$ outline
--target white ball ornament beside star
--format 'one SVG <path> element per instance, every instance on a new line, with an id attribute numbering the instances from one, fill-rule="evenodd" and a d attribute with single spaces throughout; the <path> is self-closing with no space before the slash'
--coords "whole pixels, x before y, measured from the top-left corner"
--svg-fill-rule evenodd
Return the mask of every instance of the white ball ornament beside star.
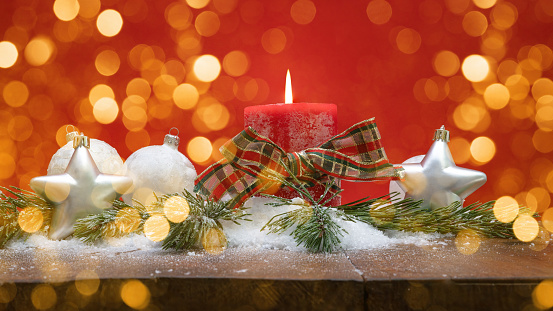
<path id="1" fill-rule="evenodd" d="M 133 179 L 133 190 L 122 197 L 127 204 L 132 204 L 133 198 L 143 203 L 149 203 L 154 192 L 157 195 L 169 194 L 182 192 L 185 189 L 192 192 L 194 187 L 194 181 L 197 175 L 195 168 L 188 158 L 178 150 L 180 138 L 176 135 L 167 134 L 162 145 L 147 146 L 136 151 L 127 159 L 124 165 L 125 174 Z"/>
<path id="2" fill-rule="evenodd" d="M 390 192 L 398 192 L 403 196 L 407 198 L 411 198 L 416 201 L 423 200 L 421 208 L 427 210 L 434 210 L 441 207 L 447 206 L 457 201 L 463 203 L 466 197 L 470 195 L 485 183 L 487 178 L 483 172 L 459 167 L 456 166 L 448 146 L 449 138 L 449 132 L 443 126 L 435 132 L 432 145 L 426 155 L 420 155 L 409 159 L 399 166 L 403 167 L 404 171 L 404 177 L 399 181 L 392 181 L 390 184 Z"/>

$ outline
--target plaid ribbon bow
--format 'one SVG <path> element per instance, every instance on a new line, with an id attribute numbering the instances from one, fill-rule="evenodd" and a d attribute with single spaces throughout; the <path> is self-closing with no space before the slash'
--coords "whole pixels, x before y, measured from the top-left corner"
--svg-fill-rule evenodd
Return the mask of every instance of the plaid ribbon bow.
<path id="1" fill-rule="evenodd" d="M 301 182 L 309 186 L 330 181 L 331 177 L 355 181 L 369 181 L 387 179 L 400 179 L 400 168 L 395 168 L 389 163 L 383 148 L 380 144 L 380 135 L 373 117 L 354 125 L 342 133 L 315 148 L 309 148 L 300 152 L 287 153 L 268 138 L 263 137 L 250 127 L 244 130 L 226 143 L 220 149 L 225 158 L 210 166 L 197 177 L 194 191 L 198 192 L 211 198 L 220 199 L 228 193 L 233 199 L 232 206 L 236 207 L 240 206 L 250 197 L 258 193 L 281 184 L 280 179 L 289 179 L 291 173 Z M 340 189 L 336 187 L 330 190 L 335 192 Z"/>

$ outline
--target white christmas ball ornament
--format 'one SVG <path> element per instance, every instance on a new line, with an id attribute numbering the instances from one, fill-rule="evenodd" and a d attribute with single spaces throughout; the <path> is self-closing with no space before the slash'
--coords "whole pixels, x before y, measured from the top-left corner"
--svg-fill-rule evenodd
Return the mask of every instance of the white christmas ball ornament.
<path id="1" fill-rule="evenodd" d="M 179 136 L 169 134 L 165 136 L 163 145 L 155 145 L 142 148 L 133 153 L 125 162 L 126 175 L 133 179 L 133 192 L 125 194 L 123 198 L 127 204 L 131 204 L 133 198 L 145 204 L 149 203 L 152 193 L 159 195 L 175 193 L 181 192 L 185 189 L 192 192 L 194 187 L 194 181 L 197 176 L 196 170 L 188 158 L 178 151 Z"/>
<path id="2" fill-rule="evenodd" d="M 100 172 L 104 174 L 122 174 L 123 162 L 116 149 L 105 142 L 97 139 L 90 139 L 90 146 L 89 151 Z M 80 134 L 76 132 L 71 132 L 66 135 L 67 144 L 60 148 L 52 157 L 47 170 L 47 175 L 58 175 L 64 173 L 73 154 L 75 149 L 73 147 L 73 137 L 74 137 Z"/>

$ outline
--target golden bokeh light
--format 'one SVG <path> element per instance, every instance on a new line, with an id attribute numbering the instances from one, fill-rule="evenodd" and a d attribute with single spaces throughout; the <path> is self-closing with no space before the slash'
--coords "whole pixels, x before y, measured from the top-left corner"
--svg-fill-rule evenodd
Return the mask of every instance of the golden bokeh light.
<path id="1" fill-rule="evenodd" d="M 1 41 L 0 44 L 0 68 L 8 68 L 13 66 L 16 62 L 19 54 L 17 48 L 12 42 L 6 41 Z"/>
<path id="2" fill-rule="evenodd" d="M 27 116 L 23 115 L 17 115 L 10 119 L 7 125 L 7 132 L 10 138 L 16 141 L 23 142 L 30 138 L 33 133 L 34 128 L 33 123 Z"/>
<path id="3" fill-rule="evenodd" d="M 164 213 L 168 220 L 174 223 L 181 223 L 187 219 L 190 212 L 190 207 L 187 200 L 185 198 L 178 196 L 172 196 L 163 203 L 163 209 Z"/>
<path id="4" fill-rule="evenodd" d="M 55 0 L 53 6 L 53 10 L 57 18 L 63 21 L 69 21 L 75 19 L 79 13 L 80 9 L 80 5 L 78 0 Z"/>
<path id="5" fill-rule="evenodd" d="M 26 103 L 29 96 L 29 91 L 26 85 L 20 81 L 14 80 L 9 82 L 5 85 L 3 89 L 2 94 L 4 100 L 9 106 L 14 107 L 18 107 L 22 106 Z"/>
<path id="6" fill-rule="evenodd" d="M 125 144 L 130 151 L 135 151 L 150 144 L 150 135 L 146 130 L 142 129 L 141 130 L 135 131 L 129 131 L 125 137 Z"/>
<path id="7" fill-rule="evenodd" d="M 154 81 L 152 87 L 154 94 L 159 100 L 163 101 L 167 101 L 172 99 L 174 90 L 178 84 L 176 80 L 173 76 L 167 75 L 159 75 Z"/>
<path id="8" fill-rule="evenodd" d="M 529 215 L 519 215 L 513 224 L 513 230 L 516 237 L 521 241 L 525 242 L 529 242 L 535 239 L 539 232 L 539 225 L 536 219 Z"/>
<path id="9" fill-rule="evenodd" d="M 474 160 L 476 160 L 479 164 L 483 164 L 489 162 L 495 156 L 496 150 L 495 143 L 489 137 L 481 136 L 474 139 L 471 144 L 470 149 L 471 154 Z"/>
<path id="10" fill-rule="evenodd" d="M 477 252 L 482 242 L 482 240 L 478 233 L 472 230 L 468 229 L 463 229 L 458 232 L 454 241 L 457 249 L 461 254 L 465 255 L 469 255 L 473 254 Z"/>
<path id="11" fill-rule="evenodd" d="M 223 252 L 227 245 L 227 240 L 225 235 L 222 229 L 218 228 L 213 228 L 213 227 L 203 234 L 202 239 L 202 245 L 206 252 L 212 255 L 217 255 Z"/>
<path id="12" fill-rule="evenodd" d="M 497 199 L 493 207 L 493 211 L 496 219 L 504 223 L 508 223 L 514 221 L 518 215 L 519 209 L 519 205 L 517 201 L 512 197 L 508 196 L 504 196 Z"/>
<path id="13" fill-rule="evenodd" d="M 210 37 L 216 34 L 219 30 L 221 24 L 218 16 L 215 12 L 209 11 L 203 11 L 196 17 L 195 24 L 196 31 L 203 37 Z"/>
<path id="14" fill-rule="evenodd" d="M 455 137 L 451 139 L 448 145 L 453 157 L 455 164 L 462 164 L 467 163 L 470 159 L 471 155 L 470 150 L 470 144 L 465 138 L 459 137 Z"/>
<path id="15" fill-rule="evenodd" d="M 78 15 L 86 19 L 92 19 L 99 13 L 101 6 L 101 1 L 99 0 L 79 0 L 80 7 Z"/>
<path id="16" fill-rule="evenodd" d="M 151 215 L 155 214 L 155 211 L 151 209 L 150 205 L 151 205 L 156 201 L 156 197 L 152 189 L 151 189 L 147 187 L 141 187 L 139 188 L 134 190 L 133 197 L 132 196 L 133 201 L 137 201 L 143 203 L 141 204 L 145 205 L 148 211 Z"/>
<path id="17" fill-rule="evenodd" d="M 121 293 L 120 291 L 121 298 L 126 305 L 134 309 L 139 310 L 145 309 L 150 304 L 151 294 L 149 289 L 141 281 L 137 280 L 127 280 L 121 287 Z"/>
<path id="18" fill-rule="evenodd" d="M 467 10 L 471 4 L 471 0 L 445 0 L 445 4 L 448 10 L 453 13 L 456 14 L 461 14 Z"/>
<path id="19" fill-rule="evenodd" d="M 199 136 L 192 138 L 189 142 L 187 146 L 187 153 L 191 160 L 198 163 L 202 163 L 208 160 L 213 152 L 213 148 L 210 140 L 205 137 Z"/>
<path id="20" fill-rule="evenodd" d="M 120 59 L 117 53 L 113 50 L 104 50 L 97 55 L 95 61 L 95 66 L 97 70 L 101 75 L 106 76 L 111 76 L 115 74 L 119 70 L 120 64 Z"/>
<path id="21" fill-rule="evenodd" d="M 177 30 L 183 30 L 188 28 L 191 24 L 192 19 L 193 15 L 189 7 L 182 3 L 176 2 L 172 2 L 165 10 L 165 18 L 168 24 L 173 28 Z"/>
<path id="22" fill-rule="evenodd" d="M 509 29 L 515 23 L 518 18 L 518 11 L 516 7 L 510 2 L 502 1 L 494 6 L 491 11 L 490 17 L 491 23 L 496 29 L 503 30 Z"/>
<path id="23" fill-rule="evenodd" d="M 135 95 L 139 96 L 145 100 L 149 100 L 151 93 L 151 87 L 147 80 L 146 80 L 142 78 L 135 78 L 128 82 L 126 89 L 126 93 L 129 97 L 133 95 Z M 106 96 L 102 96 L 100 97 L 104 97 Z"/>
<path id="24" fill-rule="evenodd" d="M 547 96 L 543 96 L 537 101 L 536 106 L 535 122 L 538 127 L 542 130 L 548 132 L 553 130 L 553 96 L 549 95 L 545 95 Z"/>
<path id="25" fill-rule="evenodd" d="M 184 65 L 181 61 L 173 59 L 171 59 L 164 64 L 161 69 L 161 75 L 166 75 L 171 76 L 178 82 L 176 83 L 181 83 L 186 77 L 186 69 Z"/>
<path id="26" fill-rule="evenodd" d="M 100 284 L 100 280 L 96 272 L 89 270 L 82 270 L 76 275 L 75 280 L 75 286 L 78 292 L 84 296 L 90 296 L 94 294 L 98 291 Z"/>
<path id="27" fill-rule="evenodd" d="M 184 83 L 177 86 L 174 90 L 172 96 L 174 102 L 179 108 L 187 110 L 195 107 L 199 99 L 199 93 L 195 86 L 187 83 Z"/>
<path id="28" fill-rule="evenodd" d="M 366 12 L 368 17 L 371 22 L 377 25 L 381 25 L 387 23 L 390 19 L 392 15 L 392 8 L 389 2 L 385 0 L 372 0 L 367 4 Z"/>
<path id="29" fill-rule="evenodd" d="M 106 97 L 108 98 L 115 99 L 115 95 L 113 89 L 109 86 L 105 84 L 98 84 L 91 88 L 91 89 L 89 93 L 89 97 L 88 98 L 90 103 L 93 105 L 99 100 Z"/>
<path id="30" fill-rule="evenodd" d="M 224 58 L 223 61 L 223 68 L 226 73 L 231 76 L 237 77 L 243 75 L 248 71 L 250 64 L 249 59 L 245 52 L 238 50 L 229 52 Z"/>
<path id="31" fill-rule="evenodd" d="M 277 54 L 283 51 L 287 43 L 287 39 L 286 35 L 282 29 L 276 28 L 271 28 L 263 33 L 261 41 L 263 47 L 265 51 L 271 54 Z"/>
<path id="32" fill-rule="evenodd" d="M 505 84 L 509 92 L 511 99 L 516 100 L 523 100 L 527 97 L 530 87 L 528 80 L 524 76 L 515 74 L 510 76 L 506 79 Z"/>
<path id="33" fill-rule="evenodd" d="M 536 238 L 529 244 L 529 248 L 534 251 L 543 251 L 548 246 L 551 241 L 551 233 L 542 226 L 541 227 L 540 225 L 538 234 Z"/>
<path id="34" fill-rule="evenodd" d="M 466 100 L 461 104 L 457 106 L 453 112 L 453 119 L 457 127 L 463 130 L 481 132 L 479 128 L 484 126 L 485 128 L 485 123 L 490 119 L 488 111 L 486 109 L 485 105 L 481 99 L 475 97 L 471 97 Z"/>
<path id="35" fill-rule="evenodd" d="M 105 124 L 109 124 L 115 121 L 119 113 L 119 108 L 116 101 L 112 98 L 108 97 L 103 97 L 98 100 L 94 105 L 93 110 L 93 114 L 96 120 L 100 123 Z"/>
<path id="36" fill-rule="evenodd" d="M 488 22 L 486 16 L 482 13 L 478 11 L 471 11 L 466 13 L 463 19 L 462 24 L 464 30 L 469 36 L 476 37 L 482 36 L 486 31 L 488 27 Z"/>
<path id="37" fill-rule="evenodd" d="M 193 71 L 196 77 L 201 81 L 206 82 L 210 82 L 214 80 L 219 76 L 221 68 L 220 62 L 215 56 L 211 55 L 202 55 L 195 60 L 193 67 Z"/>
<path id="38" fill-rule="evenodd" d="M 405 54 L 412 54 L 418 51 L 420 47 L 421 43 L 421 37 L 419 33 L 415 30 L 410 28 L 405 28 L 401 30 L 397 33 L 396 40 L 395 39 L 398 49 Z"/>
<path id="39" fill-rule="evenodd" d="M 204 105 L 196 110 L 196 114 L 209 129 L 215 131 L 220 130 L 227 126 L 230 118 L 230 114 L 227 108 L 223 105 L 219 103 L 215 102 Z"/>
<path id="40" fill-rule="evenodd" d="M 542 215 L 542 223 L 545 229 L 546 229 L 550 232 L 553 233 L 553 208 L 549 208 L 545 210 L 545 211 Z"/>
<path id="41" fill-rule="evenodd" d="M 462 70 L 463 74 L 466 78 L 468 80 L 472 82 L 477 82 L 482 81 L 488 76 L 490 69 L 488 61 L 484 57 L 480 55 L 470 55 L 463 60 L 462 66 Z"/>
<path id="42" fill-rule="evenodd" d="M 56 292 L 52 286 L 48 284 L 40 284 L 33 288 L 31 295 L 31 300 L 32 304 L 36 309 L 41 310 L 46 310 L 51 308 L 55 306 L 57 302 L 57 296 Z"/>
<path id="43" fill-rule="evenodd" d="M 14 283 L 10 283 L 6 282 L 1 285 L 0 286 L 0 303 L 7 304 L 13 300 L 16 297 L 17 293 L 17 287 Z"/>
<path id="44" fill-rule="evenodd" d="M 433 67 L 436 73 L 442 76 L 449 77 L 455 75 L 459 69 L 460 65 L 459 59 L 455 53 L 446 50 L 442 50 L 435 55 L 433 61 Z"/>
<path id="45" fill-rule="evenodd" d="M 55 45 L 50 38 L 43 36 L 37 36 L 30 41 L 26 46 L 24 52 L 25 58 L 30 65 L 35 66 L 40 66 L 46 64 L 50 60 L 53 55 L 55 51 Z"/>
<path id="46" fill-rule="evenodd" d="M 50 201 L 56 202 L 60 202 L 64 200 L 68 197 L 71 188 L 69 184 L 65 183 L 66 184 L 56 184 L 48 182 L 45 185 L 44 190 L 45 194 Z"/>
<path id="47" fill-rule="evenodd" d="M 108 9 L 103 11 L 98 15 L 96 23 L 97 28 L 99 32 L 103 35 L 107 37 L 112 37 L 117 35 L 121 31 L 123 24 L 123 20 L 121 14 L 117 11 L 112 9 Z"/>
<path id="48" fill-rule="evenodd" d="M 212 3 L 216 10 L 222 14 L 228 14 L 234 11 L 238 4 L 238 0 L 213 0 L 213 2 Z"/>
<path id="49" fill-rule="evenodd" d="M 553 307 L 553 280 L 547 279 L 542 281 L 533 289 L 532 294 L 532 300 L 535 307 L 540 310 L 545 310 L 549 309 Z"/>
<path id="50" fill-rule="evenodd" d="M 534 146 L 536 150 L 542 153 L 548 153 L 552 151 L 553 151 L 553 131 L 548 128 L 547 130 L 539 129 L 535 131 L 532 137 L 532 141 Z"/>
<path id="51" fill-rule="evenodd" d="M 191 7 L 195 9 L 200 9 L 205 7 L 209 4 L 210 0 L 186 0 L 186 3 Z"/>
<path id="52" fill-rule="evenodd" d="M 164 216 L 160 215 L 154 215 L 149 217 L 144 224 L 144 233 L 146 237 L 152 241 L 157 242 L 163 241 L 167 236 L 169 232 L 170 228 L 170 224 Z"/>
<path id="53" fill-rule="evenodd" d="M 308 0 L 296 0 L 292 5 L 290 10 L 290 14 L 293 20 L 297 23 L 301 25 L 305 25 L 311 23 L 315 17 L 316 13 L 316 6 L 312 1 Z"/>
<path id="54" fill-rule="evenodd" d="M 16 165 L 15 160 L 13 156 L 7 153 L 2 151 L 0 151 L 0 179 L 7 179 L 11 177 L 12 177 L 15 172 Z"/>
<path id="55" fill-rule="evenodd" d="M 534 187 L 528 191 L 526 199 L 527 207 L 530 213 L 543 213 L 550 206 L 551 202 L 550 194 L 545 188 L 539 187 Z"/>
<path id="56" fill-rule="evenodd" d="M 17 220 L 19 225 L 22 230 L 28 233 L 33 233 L 39 230 L 43 226 L 44 217 L 41 211 L 37 208 L 33 206 L 25 207 L 19 214 Z"/>
<path id="57" fill-rule="evenodd" d="M 553 96 L 553 82 L 551 79 L 547 78 L 542 78 L 535 80 L 532 86 L 532 90 L 531 90 L 533 98 L 537 101 L 542 97 L 548 95 L 549 95 Z"/>
<path id="58" fill-rule="evenodd" d="M 473 3 L 478 7 L 482 9 L 488 9 L 495 5 L 497 1 L 498 0 L 473 0 Z"/>
<path id="59" fill-rule="evenodd" d="M 119 231 L 126 233 L 131 233 L 135 231 L 139 228 L 141 222 L 141 218 L 139 213 L 135 208 L 125 207 L 117 212 L 115 224 Z"/>
<path id="60" fill-rule="evenodd" d="M 499 83 L 495 83 L 488 86 L 484 92 L 483 96 L 486 104 L 490 108 L 496 110 L 504 108 L 509 102 L 510 98 L 510 94 L 508 88 L 504 85 Z"/>

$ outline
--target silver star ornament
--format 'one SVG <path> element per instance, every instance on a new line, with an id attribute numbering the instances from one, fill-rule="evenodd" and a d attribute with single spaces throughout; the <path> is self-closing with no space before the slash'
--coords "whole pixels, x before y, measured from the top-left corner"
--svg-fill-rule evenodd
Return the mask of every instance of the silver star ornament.
<path id="1" fill-rule="evenodd" d="M 416 201 L 423 200 L 421 208 L 427 210 L 433 210 L 442 207 L 447 206 L 456 201 L 463 203 L 466 197 L 483 185 L 487 179 L 486 175 L 482 172 L 456 166 L 448 146 L 449 138 L 449 133 L 443 125 L 440 129 L 436 130 L 433 138 L 434 142 L 427 153 L 423 155 L 411 158 L 400 165 L 404 170 L 403 178 L 399 181 L 394 181 L 390 183 L 390 192 L 398 191 L 408 197 L 412 198 Z"/>
<path id="2" fill-rule="evenodd" d="M 49 237 L 56 240 L 66 238 L 74 232 L 73 226 L 78 219 L 91 214 L 97 214 L 112 206 L 112 202 L 117 199 L 132 186 L 132 179 L 124 176 L 101 174 L 92 158 L 88 149 L 90 145 L 89 138 L 81 134 L 73 137 L 73 146 L 75 150 L 66 169 L 64 174 L 37 177 L 30 180 L 30 186 L 40 196 L 54 204 L 55 208 L 50 226 Z"/>

